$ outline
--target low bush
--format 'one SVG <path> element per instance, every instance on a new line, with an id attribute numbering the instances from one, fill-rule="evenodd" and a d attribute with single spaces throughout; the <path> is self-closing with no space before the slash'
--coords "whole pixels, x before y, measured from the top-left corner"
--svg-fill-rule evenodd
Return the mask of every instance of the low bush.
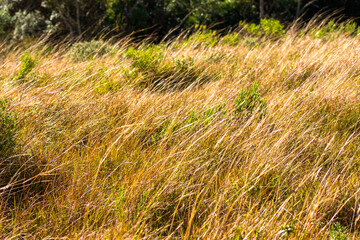
<path id="1" fill-rule="evenodd" d="M 235 32 L 235 33 L 228 34 L 223 37 L 222 40 L 223 43 L 231 46 L 237 46 L 240 42 L 242 38 L 242 36 L 238 33 Z"/>
<path id="2" fill-rule="evenodd" d="M 45 20 L 44 16 L 38 11 L 31 12 L 27 12 L 26 10 L 22 11 L 17 11 L 14 17 L 15 23 L 15 28 L 13 34 L 13 38 L 15 39 L 22 40 L 26 37 L 38 37 L 42 35 L 45 31 L 47 29 L 49 29 L 53 27 L 51 21 L 47 20 Z"/>
<path id="3" fill-rule="evenodd" d="M 125 53 L 125 58 L 132 59 L 132 66 L 143 72 L 150 71 L 156 71 L 164 61 L 165 55 L 164 49 L 160 46 L 158 46 L 153 44 L 147 47 L 145 46 L 139 47 L 141 48 L 136 49 L 132 47 L 128 48 L 126 52 Z"/>
<path id="4" fill-rule="evenodd" d="M 243 90 L 240 91 L 237 95 L 235 99 L 234 105 L 234 109 L 235 113 L 241 116 L 249 116 L 256 112 L 256 113 L 260 114 L 260 118 L 261 117 L 265 116 L 267 111 L 267 107 L 266 103 L 264 99 L 260 97 L 260 94 L 258 90 L 258 84 L 259 83 L 255 82 L 250 90 L 249 89 Z"/>
<path id="5" fill-rule="evenodd" d="M 97 56 L 103 56 L 107 54 L 108 54 L 114 50 L 114 47 L 111 46 L 101 40 L 93 40 L 89 42 L 87 41 L 75 43 L 70 49 L 69 52 L 69 57 L 75 61 L 82 61 L 84 60 L 93 58 Z"/>
<path id="6" fill-rule="evenodd" d="M 331 226 L 330 231 L 330 239 L 333 240 L 344 240 L 348 239 L 349 234 L 348 234 L 347 230 L 348 231 L 346 227 L 340 226 L 342 225 L 338 222 L 335 223 L 335 224 Z"/>
<path id="7" fill-rule="evenodd" d="M 343 34 L 348 35 L 355 36 L 360 34 L 360 29 L 357 24 L 356 22 L 338 23 L 333 19 L 329 21 L 323 26 L 323 27 L 311 29 L 310 31 L 310 35 L 314 37 L 319 38 L 328 37 L 334 35 L 338 35 Z"/>
<path id="8" fill-rule="evenodd" d="M 17 80 L 23 81 L 26 77 L 33 69 L 37 65 L 38 61 L 35 57 L 30 55 L 29 53 L 26 53 L 22 56 L 21 61 L 21 66 L 18 72 L 16 79 Z"/>
<path id="9" fill-rule="evenodd" d="M 255 36 L 243 36 L 242 34 L 236 32 L 229 34 L 225 35 L 222 39 L 222 43 L 223 43 L 232 47 L 235 47 L 241 44 L 243 44 L 245 47 L 252 48 L 261 44 L 261 41 L 259 41 L 259 38 Z"/>
<path id="10" fill-rule="evenodd" d="M 0 35 L 7 35 L 11 28 L 14 23 L 14 19 L 10 14 L 8 7 L 5 6 L 3 7 L 0 6 Z"/>
<path id="11" fill-rule="evenodd" d="M 141 47 L 138 49 L 131 47 L 125 52 L 125 57 L 132 60 L 132 66 L 136 73 L 126 74 L 126 76 L 135 77 L 135 79 L 129 79 L 131 83 L 135 80 L 135 84 L 143 88 L 148 88 L 152 90 L 178 90 L 186 88 L 194 84 L 201 84 L 210 79 L 211 77 L 200 67 L 196 66 L 193 58 L 184 56 L 180 59 L 176 58 L 171 59 L 167 59 L 164 48 L 160 46 L 151 45 L 147 47 Z"/>
<path id="12" fill-rule="evenodd" d="M 221 117 L 226 117 L 228 113 L 226 104 L 224 103 L 220 103 L 216 105 L 208 108 L 204 111 L 196 112 L 198 111 L 192 111 L 188 118 L 187 118 L 185 122 L 187 125 L 191 125 L 197 123 L 201 123 L 199 124 L 203 126 L 201 127 L 205 127 L 208 125 L 215 119 Z"/>
<path id="13" fill-rule="evenodd" d="M 190 37 L 186 40 L 184 42 L 185 45 L 193 45 L 196 47 L 202 47 L 200 46 L 207 47 L 214 47 L 218 42 L 217 32 L 214 30 L 207 29 L 207 26 L 203 25 L 195 25 L 196 32 L 189 36 Z"/>
<path id="14" fill-rule="evenodd" d="M 239 27 L 245 30 L 249 35 L 254 36 L 260 37 L 265 36 L 276 38 L 283 36 L 285 33 L 284 26 L 279 22 L 281 21 L 277 20 L 265 18 L 261 19 L 259 24 L 252 23 L 250 24 L 240 20 Z"/>

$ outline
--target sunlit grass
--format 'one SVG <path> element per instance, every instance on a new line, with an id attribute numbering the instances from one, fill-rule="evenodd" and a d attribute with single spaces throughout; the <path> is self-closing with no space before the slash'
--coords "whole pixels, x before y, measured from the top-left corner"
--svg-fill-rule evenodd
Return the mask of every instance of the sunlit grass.
<path id="1" fill-rule="evenodd" d="M 0 196 L 0 238 L 48 239 L 52 238 L 91 239 L 287 239 L 355 239 L 359 238 L 360 162 L 360 84 L 360 37 L 338 34 L 336 38 L 289 34 L 276 39 L 251 38 L 242 35 L 223 41 L 218 36 L 213 44 L 200 44 L 195 35 L 189 39 L 180 38 L 158 46 L 133 44 L 126 39 L 119 42 L 100 42 L 117 51 L 97 55 L 95 50 L 88 50 L 86 58 L 74 59 L 69 45 L 60 45 L 51 50 L 49 45 L 38 43 L 24 49 L 20 46 L 9 49 L 0 61 L 0 98 L 7 100 L 6 113 L 16 116 L 16 146 L 2 158 Z M 17 81 L 19 69 L 24 68 L 23 54 L 37 62 Z M 11 163 L 11 171 L 7 167 Z"/>

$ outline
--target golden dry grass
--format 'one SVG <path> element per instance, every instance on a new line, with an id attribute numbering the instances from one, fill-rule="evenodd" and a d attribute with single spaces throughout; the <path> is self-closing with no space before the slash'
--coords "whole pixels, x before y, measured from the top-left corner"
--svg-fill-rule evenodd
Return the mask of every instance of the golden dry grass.
<path id="1" fill-rule="evenodd" d="M 133 71 L 132 59 L 124 56 L 128 43 L 120 42 L 115 54 L 77 62 L 70 59 L 65 45 L 50 52 L 43 43 L 33 46 L 26 50 L 38 59 L 38 64 L 22 82 L 15 80 L 23 51 L 21 47 L 7 51 L 1 59 L 0 78 L 0 96 L 10 101 L 7 111 L 17 114 L 18 127 L 16 148 L 9 158 L 18 168 L 13 179 L 0 189 L 0 238 L 15 239 L 282 239 L 358 239 L 360 227 L 360 123 L 360 38 L 340 35 L 335 38 L 316 38 L 306 35 L 298 38 L 289 34 L 276 41 L 260 40 L 256 46 L 249 46 L 244 39 L 236 47 L 221 43 L 211 47 L 176 41 L 161 47 L 166 59 L 186 59 L 190 56 L 195 67 L 210 76 L 204 84 L 180 89 L 153 90 L 139 86 L 138 82 L 148 78 L 149 74 L 143 72 L 134 77 L 125 76 Z M 260 94 L 267 104 L 267 115 L 261 118 L 256 110 L 250 115 L 239 115 L 234 110 L 235 97 L 243 89 L 248 89 L 258 80 Z M 209 117 L 205 112 L 212 108 L 217 109 Z"/>

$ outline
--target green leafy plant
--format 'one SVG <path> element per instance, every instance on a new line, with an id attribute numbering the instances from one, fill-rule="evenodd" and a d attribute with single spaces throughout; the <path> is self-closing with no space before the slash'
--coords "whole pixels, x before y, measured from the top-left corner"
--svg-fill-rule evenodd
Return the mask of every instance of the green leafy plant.
<path id="1" fill-rule="evenodd" d="M 152 143 L 156 143 L 158 141 L 167 137 L 170 137 L 176 130 L 179 127 L 175 120 L 165 120 L 159 127 L 155 128 L 153 133 L 151 136 L 151 141 Z"/>
<path id="2" fill-rule="evenodd" d="M 360 33 L 360 29 L 358 28 L 358 24 L 355 22 L 350 22 L 346 23 L 347 24 L 341 26 L 341 29 L 342 27 L 344 33 L 349 34 L 353 34 L 355 33 L 356 35 Z"/>
<path id="3" fill-rule="evenodd" d="M 125 58 L 130 58 L 134 61 L 132 61 L 132 66 L 144 72 L 145 71 L 156 71 L 164 61 L 165 54 L 162 47 L 159 45 L 152 44 L 147 47 L 143 46 L 137 49 L 133 48 L 134 47 L 129 47 L 125 53 Z"/>
<path id="4" fill-rule="evenodd" d="M 284 35 L 285 33 L 284 27 L 280 22 L 279 20 L 270 19 L 264 18 L 265 19 L 261 19 L 260 24 L 263 31 L 264 31 L 265 35 L 278 37 Z"/>
<path id="5" fill-rule="evenodd" d="M 70 49 L 69 52 L 69 57 L 75 61 L 82 61 L 84 60 L 93 58 L 97 56 L 103 56 L 110 53 L 114 50 L 114 48 L 103 41 L 101 40 L 93 40 L 89 42 L 87 41 L 75 43 Z"/>
<path id="6" fill-rule="evenodd" d="M 235 99 L 234 106 L 234 110 L 236 114 L 243 116 L 248 116 L 254 113 L 255 111 L 260 114 L 260 118 L 266 115 L 267 107 L 265 100 L 260 97 L 260 94 L 258 90 L 258 82 L 255 82 L 250 90 L 241 90 L 237 95 Z"/>
<path id="7" fill-rule="evenodd" d="M 220 103 L 216 105 L 208 108 L 203 111 L 192 111 L 186 119 L 184 123 L 186 123 L 185 124 L 189 130 L 195 128 L 195 129 L 199 127 L 206 128 L 210 126 L 214 121 L 217 118 L 224 118 L 228 115 L 228 111 L 227 107 L 225 103 Z"/>
<path id="8" fill-rule="evenodd" d="M 142 88 L 149 88 L 152 90 L 159 90 L 163 91 L 166 90 L 183 89 L 195 83 L 202 83 L 211 78 L 203 69 L 196 66 L 193 58 L 184 56 L 181 58 L 166 59 L 164 46 L 156 45 L 151 45 L 147 47 L 143 46 L 137 49 L 130 47 L 125 53 L 125 57 L 132 59 L 132 66 L 135 71 L 126 71 L 126 76 L 135 77 L 135 79 L 129 79 L 131 83 L 135 80 L 135 83 Z"/>
<path id="9" fill-rule="evenodd" d="M 282 227 L 281 225 L 281 230 L 278 232 L 279 238 L 287 239 L 292 234 L 293 234 L 295 229 L 294 226 L 290 225 L 283 225 Z"/>
<path id="10" fill-rule="evenodd" d="M 16 12 L 14 17 L 15 21 L 15 27 L 13 35 L 13 38 L 20 40 L 24 40 L 23 39 L 28 36 L 33 37 L 38 37 L 42 35 L 46 29 L 52 28 L 53 27 L 51 21 L 45 20 L 44 16 L 37 10 L 33 12 L 27 12 L 25 9 L 24 11 L 20 11 Z"/>
<path id="11" fill-rule="evenodd" d="M 189 37 L 184 43 L 185 45 L 190 44 L 194 45 L 197 47 L 203 46 L 208 47 L 213 47 L 217 44 L 218 40 L 217 33 L 215 30 L 207 29 L 207 26 L 205 25 L 195 25 L 196 32 Z"/>
<path id="12" fill-rule="evenodd" d="M 235 47 L 241 44 L 247 47 L 249 47 L 251 48 L 261 44 L 261 41 L 259 41 L 259 38 L 255 36 L 243 36 L 242 34 L 238 33 L 235 32 L 235 33 L 228 34 L 224 36 L 223 35 L 222 42 L 223 43 L 230 46 Z"/>
<path id="13" fill-rule="evenodd" d="M 239 23 L 239 27 L 242 27 L 248 34 L 257 36 L 261 36 L 262 34 L 261 26 L 258 24 L 253 23 L 249 24 L 243 21 L 240 21 Z"/>
<path id="14" fill-rule="evenodd" d="M 320 28 L 310 30 L 310 35 L 316 37 L 316 38 L 320 38 L 337 35 L 341 34 L 352 35 L 352 36 L 360 34 L 360 29 L 357 24 L 356 22 L 352 22 L 352 21 L 345 23 L 338 23 L 333 19 L 331 19 L 326 25 Z"/>
<path id="15" fill-rule="evenodd" d="M 171 70 L 171 66 L 165 61 L 165 53 L 163 49 L 159 46 L 152 44 L 147 47 L 146 46 L 142 46 L 137 49 L 132 47 L 128 48 L 125 54 L 125 58 L 132 59 L 132 65 L 133 69 L 126 72 L 131 74 L 124 75 L 129 77 L 129 81 L 133 83 L 134 79 L 136 84 L 142 88 L 160 88 L 167 81 L 163 81 L 170 78 L 172 74 Z"/>
<path id="16" fill-rule="evenodd" d="M 311 35 L 315 36 L 316 38 L 320 38 L 328 35 L 337 31 L 337 23 L 336 25 L 335 20 L 332 19 L 323 27 L 316 31 L 315 29 L 313 30 Z"/>
<path id="17" fill-rule="evenodd" d="M 95 73 L 91 73 L 92 76 L 94 80 L 94 87 L 99 94 L 105 94 L 109 92 L 114 92 L 118 91 L 121 87 L 121 83 L 118 78 L 111 76 L 113 74 L 111 74 L 114 70 L 108 68 L 108 67 L 104 65 L 98 69 Z"/>
<path id="18" fill-rule="evenodd" d="M 347 228 L 342 226 L 339 222 L 336 222 L 336 224 L 332 225 L 330 229 L 330 239 L 333 240 L 347 240 L 349 235 L 347 232 Z"/>
<path id="19" fill-rule="evenodd" d="M 14 22 L 14 18 L 11 16 L 9 10 L 7 6 L 0 6 L 0 35 L 4 35 L 8 33 L 9 33 L 10 29 Z"/>
<path id="20" fill-rule="evenodd" d="M 21 66 L 18 72 L 16 79 L 19 80 L 24 80 L 25 78 L 32 70 L 37 65 L 38 61 L 35 57 L 30 55 L 29 53 L 26 53 L 22 56 L 21 61 Z"/>
<path id="21" fill-rule="evenodd" d="M 232 46 L 237 46 L 240 42 L 242 38 L 242 36 L 238 33 L 230 33 L 232 34 L 228 34 L 224 36 L 223 35 L 222 42 L 225 44 Z"/>
<path id="22" fill-rule="evenodd" d="M 262 36 L 266 36 L 275 38 L 283 36 L 285 33 L 284 27 L 280 22 L 279 20 L 264 18 L 260 20 L 260 24 L 254 24 L 256 23 L 248 24 L 242 21 L 240 21 L 239 26 L 243 28 L 247 33 L 251 35 L 260 37 Z"/>
<path id="23" fill-rule="evenodd" d="M 232 240 L 243 240 L 244 238 L 243 236 L 245 231 L 244 230 L 242 227 L 237 227 L 235 228 L 236 232 L 235 236 L 230 239 Z"/>

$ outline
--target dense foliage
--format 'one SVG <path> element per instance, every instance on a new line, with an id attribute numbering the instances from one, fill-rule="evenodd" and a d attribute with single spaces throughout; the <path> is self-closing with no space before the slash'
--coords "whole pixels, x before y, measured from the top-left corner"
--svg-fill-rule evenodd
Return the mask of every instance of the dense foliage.
<path id="1" fill-rule="evenodd" d="M 259 22 L 259 15 L 263 14 L 263 17 L 280 19 L 283 23 L 295 21 L 300 15 L 304 21 L 323 11 L 333 12 L 337 10 L 337 16 L 342 16 L 346 18 L 357 17 L 360 9 L 360 5 L 356 0 L 344 1 L 323 1 L 277 0 L 263 1 L 262 9 L 264 13 L 259 14 L 260 3 L 256 0 L 166 0 L 162 1 L 150 0 L 71 0 L 58 1 L 54 0 L 36 0 L 32 1 L 22 0 L 2 0 L 0 4 L 0 35 L 22 40 L 26 36 L 38 36 L 45 33 L 55 36 L 69 35 L 70 37 L 83 36 L 89 37 L 103 34 L 112 35 L 122 33 L 126 34 L 135 31 L 142 30 L 141 34 L 154 32 L 161 36 L 167 34 L 170 29 L 182 29 L 196 24 L 213 25 L 218 28 L 238 26 L 239 21 Z"/>

